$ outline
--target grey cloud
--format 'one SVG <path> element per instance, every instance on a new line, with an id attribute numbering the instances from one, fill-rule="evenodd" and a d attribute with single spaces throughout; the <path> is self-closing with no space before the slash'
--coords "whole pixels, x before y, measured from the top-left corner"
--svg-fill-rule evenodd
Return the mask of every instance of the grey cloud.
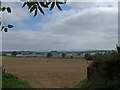
<path id="1" fill-rule="evenodd" d="M 77 8 L 75 7 L 83 9 L 87 8 L 98 7 L 118 7 L 118 3 L 116 2 L 101 2 L 103 1 L 97 2 L 93 2 L 95 1 L 89 2 L 90 1 L 86 2 L 68 2 L 68 5 L 74 7 L 72 8 Z"/>
<path id="2" fill-rule="evenodd" d="M 65 41 L 63 36 L 56 35 L 51 33 L 46 33 L 37 31 L 27 30 L 21 30 L 17 31 L 12 31 L 8 33 L 4 33 L 3 31 L 3 38 L 2 36 L 3 42 L 3 50 L 11 50 L 9 49 L 17 50 L 15 49 L 20 50 L 33 50 L 31 49 L 35 50 L 37 49 L 39 50 L 43 50 L 47 49 L 47 50 L 51 48 L 59 48 L 60 45 L 66 43 L 66 41 Z"/>
<path id="3" fill-rule="evenodd" d="M 51 32 L 57 35 L 67 35 L 68 39 L 71 35 L 71 41 L 73 41 L 78 45 L 81 44 L 81 45 L 85 43 L 91 43 L 91 48 L 92 46 L 92 45 L 96 45 L 97 43 L 102 45 L 103 46 L 102 44 L 104 44 L 108 45 L 106 48 L 111 44 L 111 47 L 113 44 L 111 43 L 117 43 L 117 30 L 118 26 L 117 15 L 118 15 L 117 8 L 115 7 L 96 7 L 98 8 L 93 8 L 82 10 L 80 10 L 68 11 L 70 10 L 66 11 L 61 14 L 66 17 L 64 18 L 60 18 L 61 16 L 59 18 L 59 11 L 58 14 L 55 14 L 51 16 L 56 18 L 53 18 L 49 21 L 43 25 L 43 30 Z M 76 38 L 78 40 L 73 39 L 72 37 Z M 50 26 L 48 27 L 44 27 L 44 25 L 46 26 Z M 82 43 L 77 43 L 75 42 L 80 42 Z M 71 42 L 71 46 L 72 46 L 72 42 Z M 77 11 L 77 13 L 75 13 L 73 12 L 76 12 Z M 69 12 L 72 12 L 74 13 L 70 13 Z M 56 20 L 57 17 L 57 22 Z M 107 44 L 108 43 L 109 41 L 109 44 Z M 73 10 L 72 8 L 71 10 Z M 86 46 L 85 44 L 84 46 Z M 67 16 L 66 14 L 67 13 Z M 42 24 L 41 25 L 42 27 Z"/>
<path id="4" fill-rule="evenodd" d="M 19 2 L 14 3 L 16 2 L 6 2 L 2 3 L 2 4 L 7 7 L 11 7 L 12 13 L 7 13 L 5 10 L 2 14 L 2 20 L 6 22 L 13 22 L 11 23 L 16 22 L 14 23 L 22 21 L 29 19 L 30 19 L 29 14 L 27 10 L 26 8 L 26 11 L 23 7 L 22 9 L 22 4 Z"/>
<path id="5" fill-rule="evenodd" d="M 66 34 L 77 35 L 93 32 L 103 32 L 103 33 L 109 29 L 115 30 L 114 29 L 116 26 L 117 28 L 117 10 L 114 8 L 91 8 L 93 9 L 82 10 L 84 11 L 78 10 L 77 11 L 79 12 L 75 13 L 72 13 L 72 14 L 73 15 L 68 15 L 68 16 L 64 18 L 60 18 L 59 15 L 54 14 L 56 15 L 54 17 L 57 17 L 55 18 L 53 18 L 49 21 L 46 23 L 41 24 L 40 26 L 43 27 L 43 30 L 53 32 L 51 33 L 58 34 Z M 62 15 L 64 16 L 64 11 Z M 65 13 L 67 13 L 71 14 L 71 13 L 67 12 Z M 56 21 L 56 18 L 59 20 Z M 44 27 L 44 26 L 48 26 L 49 27 Z M 52 18 L 53 16 L 52 14 Z"/>
<path id="6" fill-rule="evenodd" d="M 3 49 L 10 50 L 54 50 L 54 49 L 59 50 L 83 49 L 112 49 L 114 48 L 116 43 L 117 43 L 117 8 L 115 7 L 96 7 L 92 8 L 78 9 L 73 8 L 68 10 L 65 10 L 61 12 L 54 12 L 54 13 L 47 16 L 46 17 L 46 22 L 41 23 L 37 24 L 38 29 L 40 27 L 43 29 L 40 31 L 26 30 L 22 30 L 12 31 L 8 33 L 3 33 Z"/>

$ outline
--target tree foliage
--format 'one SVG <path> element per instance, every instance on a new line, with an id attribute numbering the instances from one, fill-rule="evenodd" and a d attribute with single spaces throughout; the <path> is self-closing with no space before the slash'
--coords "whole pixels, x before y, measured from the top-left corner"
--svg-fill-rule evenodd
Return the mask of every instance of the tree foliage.
<path id="1" fill-rule="evenodd" d="M 96 78 L 94 77 L 99 78 L 101 78 L 107 80 L 113 80 L 119 78 L 120 80 L 120 53 L 114 52 L 116 51 L 110 51 L 112 52 L 108 52 L 104 54 L 98 55 L 96 55 L 96 58 L 95 56 L 93 62 L 90 66 L 91 74 L 91 78 Z"/>
<path id="2" fill-rule="evenodd" d="M 0 21 L 1 31 L 5 30 L 3 31 L 7 32 L 8 30 L 9 29 L 13 28 L 13 25 L 4 23 L 2 20 Z M 2 11 L 7 11 L 9 13 L 13 12 L 12 11 L 10 7 L 2 7 L 1 6 L 0 11 L 4 12 Z M 2 27 L 1 25 L 2 23 Z"/>
<path id="3" fill-rule="evenodd" d="M 12 54 L 14 57 L 18 54 L 17 53 L 16 51 L 13 51 Z"/>
<path id="4" fill-rule="evenodd" d="M 85 55 L 85 59 L 88 60 L 93 60 L 93 56 L 91 54 L 87 53 Z"/>
<path id="5" fill-rule="evenodd" d="M 64 53 L 62 53 L 62 58 L 65 58 L 66 56 L 66 54 Z"/>
<path id="6" fill-rule="evenodd" d="M 72 59 L 73 59 L 73 56 L 69 57 Z"/>
<path id="7" fill-rule="evenodd" d="M 38 11 L 45 15 L 45 13 L 43 9 L 44 8 L 49 8 L 49 6 L 51 11 L 55 6 L 56 5 L 58 9 L 62 11 L 60 4 L 64 4 L 67 2 L 61 2 L 57 0 L 51 1 L 53 0 L 50 0 L 42 2 L 38 0 L 34 1 L 36 2 L 24 2 L 23 6 L 21 7 L 23 7 L 27 6 L 30 13 L 32 13 L 34 10 L 34 17 L 37 15 Z"/>
<path id="8" fill-rule="evenodd" d="M 52 53 L 48 53 L 47 55 L 47 59 L 48 58 L 52 57 Z"/>
<path id="9" fill-rule="evenodd" d="M 87 80 L 80 81 L 77 85 L 76 83 L 75 87 L 88 88 L 110 88 L 110 89 L 112 88 L 114 90 L 120 90 L 120 53 L 117 52 L 117 51 L 111 50 L 113 51 L 106 52 L 103 54 L 98 53 L 94 55 L 94 58 L 90 66 L 89 67 L 88 71 L 86 71 L 90 74 L 87 74 L 89 78 L 85 79 Z"/>

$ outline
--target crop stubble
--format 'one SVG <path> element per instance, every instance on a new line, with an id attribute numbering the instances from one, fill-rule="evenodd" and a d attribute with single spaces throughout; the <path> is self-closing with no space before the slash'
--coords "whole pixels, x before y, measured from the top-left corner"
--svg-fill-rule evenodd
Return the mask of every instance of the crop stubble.
<path id="1" fill-rule="evenodd" d="M 58 88 L 71 87 L 70 85 L 74 83 L 76 83 L 83 79 L 84 79 L 88 76 L 86 75 L 87 71 L 86 69 L 88 65 L 86 60 L 80 59 L 61 59 L 43 58 L 15 58 L 13 59 L 3 59 L 2 62 L 6 69 L 6 72 L 12 73 L 13 74 L 24 80 L 26 80 L 35 88 Z"/>

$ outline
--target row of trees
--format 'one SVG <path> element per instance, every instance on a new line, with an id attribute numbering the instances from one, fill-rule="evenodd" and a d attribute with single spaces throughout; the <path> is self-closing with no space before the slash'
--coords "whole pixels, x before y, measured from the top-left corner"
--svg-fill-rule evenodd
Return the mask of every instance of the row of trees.
<path id="1" fill-rule="evenodd" d="M 15 57 L 18 53 L 16 51 L 12 51 L 14 52 L 11 52 L 11 55 Z M 8 54 L 6 53 L 2 53 L 2 56 L 6 56 Z"/>
<path id="2" fill-rule="evenodd" d="M 47 58 L 49 58 L 53 56 L 52 53 L 48 53 L 47 56 Z M 66 53 L 62 53 L 61 56 L 63 58 L 67 57 L 66 56 Z M 72 59 L 73 59 L 73 56 L 69 57 Z"/>
<path id="3" fill-rule="evenodd" d="M 52 53 L 48 53 L 47 56 L 47 58 L 49 58 L 53 56 Z M 62 53 L 61 57 L 64 58 L 66 57 L 66 54 L 64 53 Z"/>

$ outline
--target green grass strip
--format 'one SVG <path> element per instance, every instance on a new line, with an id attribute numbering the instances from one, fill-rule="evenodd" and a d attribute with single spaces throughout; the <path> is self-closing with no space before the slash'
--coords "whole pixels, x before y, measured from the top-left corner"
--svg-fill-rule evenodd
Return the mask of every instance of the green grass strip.
<path id="1" fill-rule="evenodd" d="M 2 88 L 32 88 L 31 84 L 30 86 L 29 83 L 27 81 L 23 80 L 22 80 L 11 74 L 5 73 L 3 73 L 2 76 Z"/>

